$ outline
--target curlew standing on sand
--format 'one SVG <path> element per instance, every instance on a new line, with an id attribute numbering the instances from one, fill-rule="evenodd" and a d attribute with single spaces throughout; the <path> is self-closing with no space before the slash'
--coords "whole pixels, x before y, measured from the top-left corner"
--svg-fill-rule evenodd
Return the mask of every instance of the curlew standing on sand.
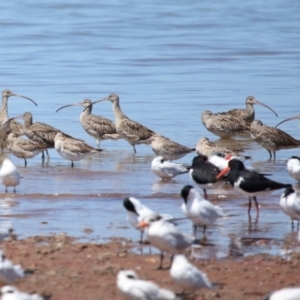
<path id="1" fill-rule="evenodd" d="M 195 148 L 189 148 L 171 140 L 159 134 L 155 134 L 149 139 L 148 143 L 150 143 L 152 149 L 157 156 L 161 156 L 166 160 L 175 160 L 179 159 L 192 152 L 196 150 Z"/>
<path id="2" fill-rule="evenodd" d="M 2 103 L 0 111 L 0 140 L 2 152 L 3 152 L 3 142 L 6 138 L 7 134 L 6 134 L 9 129 L 13 132 L 19 135 L 23 135 L 23 125 L 18 122 L 14 120 L 4 126 L 4 125 L 8 120 L 9 119 L 8 112 L 8 101 L 9 97 L 15 96 L 16 97 L 20 97 L 28 100 L 35 104 L 37 107 L 37 104 L 31 99 L 27 97 L 22 95 L 16 94 L 9 90 L 4 90 L 2 93 Z"/>
<path id="3" fill-rule="evenodd" d="M 117 132 L 120 136 L 122 138 L 126 140 L 133 148 L 135 154 L 136 152 L 135 145 L 140 144 L 147 143 L 147 140 L 156 133 L 141 124 L 130 119 L 122 112 L 119 101 L 119 95 L 112 93 L 107 97 L 100 100 L 95 101 L 90 105 L 97 103 L 108 100 L 112 102 L 113 111 L 115 119 L 115 124 Z"/>
<path id="4" fill-rule="evenodd" d="M 268 151 L 271 159 L 273 154 L 274 160 L 276 157 L 276 151 L 282 149 L 286 149 L 300 147 L 300 140 L 297 140 L 285 132 L 277 128 L 264 125 L 260 120 L 256 120 L 251 123 L 251 129 L 250 127 L 251 135 L 252 139 Z"/>
<path id="5" fill-rule="evenodd" d="M 20 175 L 17 169 L 10 159 L 9 158 L 5 158 L 2 163 L 2 166 L 0 171 L 0 175 L 2 183 L 6 188 L 6 193 L 8 192 L 7 188 L 11 186 L 14 187 L 14 194 L 16 191 L 16 186 L 20 184 Z"/>
<path id="6" fill-rule="evenodd" d="M 201 118 L 202 122 L 206 129 L 214 134 L 223 138 L 229 138 L 238 135 L 245 134 L 250 135 L 250 124 L 239 118 L 228 114 L 224 114 L 220 113 L 214 114 L 210 111 L 203 111 Z"/>
<path id="7" fill-rule="evenodd" d="M 7 145 L 8 150 L 14 155 L 19 158 L 20 158 L 24 159 L 25 167 L 27 166 L 27 160 L 28 158 L 32 158 L 37 155 L 47 150 L 48 146 L 47 144 L 39 142 L 37 142 L 19 137 L 14 133 L 11 132 L 8 136 L 7 139 L 8 144 Z"/>
<path id="8" fill-rule="evenodd" d="M 202 137 L 198 142 L 196 146 L 196 151 L 199 156 L 200 154 L 208 156 L 208 157 L 216 153 L 220 153 L 228 155 L 237 156 L 239 155 L 239 152 L 243 152 L 245 150 L 241 149 L 231 149 L 217 145 L 215 142 L 209 141 L 209 139 L 205 137 Z"/>
<path id="9" fill-rule="evenodd" d="M 226 114 L 239 118 L 243 120 L 247 123 L 251 123 L 254 121 L 255 117 L 255 111 L 253 106 L 254 104 L 258 104 L 267 108 L 270 110 L 278 117 L 277 113 L 272 109 L 268 106 L 257 100 L 256 99 L 254 96 L 248 96 L 246 99 L 246 108 L 244 109 L 233 109 L 223 113 L 221 114 Z"/>
<path id="10" fill-rule="evenodd" d="M 74 161 L 78 161 L 97 153 L 103 150 L 101 149 L 97 149 L 90 146 L 81 140 L 75 139 L 69 136 L 68 136 L 61 132 L 58 132 L 55 136 L 54 140 L 55 144 L 55 148 L 60 155 L 64 158 L 71 161 L 71 166 L 74 167 Z"/>
<path id="11" fill-rule="evenodd" d="M 84 130 L 91 136 L 96 139 L 97 147 L 100 148 L 100 141 L 102 140 L 111 139 L 116 140 L 121 138 L 119 134 L 117 133 L 115 125 L 110 119 L 104 118 L 100 116 L 92 115 L 92 101 L 86 98 L 84 101 L 74 104 L 66 105 L 59 108 L 56 112 L 64 108 L 74 106 L 81 106 L 85 108 L 80 115 L 80 122 Z"/>

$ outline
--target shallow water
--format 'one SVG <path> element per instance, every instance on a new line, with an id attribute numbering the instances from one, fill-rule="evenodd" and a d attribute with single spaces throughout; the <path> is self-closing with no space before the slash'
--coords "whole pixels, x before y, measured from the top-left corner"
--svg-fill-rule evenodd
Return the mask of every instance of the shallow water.
<path id="1" fill-rule="evenodd" d="M 214 141 L 219 139 L 206 131 L 200 120 L 201 111 L 208 109 L 217 112 L 244 106 L 245 98 L 249 95 L 270 106 L 278 113 L 279 119 L 264 107 L 256 105 L 256 118 L 273 127 L 281 119 L 299 114 L 299 48 L 298 27 L 300 3 L 292 0 L 287 4 L 280 1 L 254 1 L 250 3 L 231 1 L 190 1 L 182 3 L 163 1 L 134 2 L 112 1 L 99 3 L 95 1 L 66 3 L 58 0 L 47 3 L 36 1 L 23 1 L 17 4 L 5 2 L 0 4 L 2 15 L 0 22 L 2 37 L 0 50 L 1 60 L 0 80 L 2 89 L 6 88 L 34 99 L 40 106 L 35 107 L 24 99 L 12 97 L 9 101 L 9 115 L 15 116 L 31 110 L 35 121 L 46 122 L 95 146 L 95 141 L 83 131 L 78 119 L 82 108 L 74 107 L 55 112 L 60 106 L 79 102 L 86 98 L 96 100 L 115 92 L 119 94 L 123 111 L 131 118 L 162 134 L 187 146 L 194 146 L 201 137 L 205 136 Z M 64 232 L 83 239 L 102 241 L 112 237 L 139 238 L 139 233 L 128 226 L 122 204 L 124 197 L 135 196 L 155 210 L 181 217 L 179 192 L 184 185 L 193 183 L 187 174 L 168 182 L 161 182 L 149 169 L 154 155 L 148 145 L 137 146 L 137 154 L 133 155 L 131 147 L 124 141 L 104 141 L 101 145 L 104 150 L 99 156 L 76 163 L 74 169 L 52 149 L 50 153 L 51 159 L 49 165 L 41 165 L 40 156 L 28 161 L 28 168 L 23 168 L 23 161 L 10 156 L 24 178 L 15 195 L 0 194 L 1 226 L 12 226 L 21 238 L 31 235 Z M 279 255 L 284 240 L 292 238 L 289 219 L 279 209 L 280 190 L 265 198 L 259 197 L 262 212 L 257 223 L 253 220 L 249 223 L 247 212 L 247 199 L 226 186 L 225 190 L 210 192 L 211 199 L 234 216 L 219 221 L 216 227 L 209 228 L 208 239 L 216 247 L 204 247 L 202 255 L 225 256 L 228 250 L 228 234 L 233 233 L 246 239 L 254 239 L 253 243 L 245 243 L 245 253 L 267 252 Z M 272 172 L 275 180 L 297 184 L 286 172 L 286 161 L 290 156 L 300 154 L 298 149 L 278 151 L 276 163 L 268 161 L 268 153 L 249 139 L 238 139 L 228 143 L 247 147 L 246 154 L 252 157 L 252 166 L 264 172 Z M 93 113 L 113 119 L 110 102 L 104 102 L 94 106 Z M 279 127 L 295 137 L 300 137 L 298 121 L 283 124 Z M 179 226 L 183 231 L 191 232 L 190 222 L 185 222 Z M 190 164 L 193 153 L 179 160 Z M 85 228 L 94 231 L 88 234 Z"/>

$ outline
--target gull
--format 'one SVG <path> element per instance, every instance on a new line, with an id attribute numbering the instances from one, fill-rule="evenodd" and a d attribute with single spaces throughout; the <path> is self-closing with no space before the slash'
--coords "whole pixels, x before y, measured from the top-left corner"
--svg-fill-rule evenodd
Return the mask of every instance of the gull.
<path id="1" fill-rule="evenodd" d="M 13 283 L 18 279 L 25 277 L 29 272 L 30 271 L 23 270 L 23 268 L 19 265 L 14 265 L 11 261 L 7 259 L 3 252 L 3 251 L 0 250 L 0 281 L 3 281 L 9 284 Z"/>
<path id="2" fill-rule="evenodd" d="M 284 288 L 280 290 L 274 292 L 268 295 L 263 299 L 266 300 L 299 300 L 300 298 L 300 287 L 293 287 L 289 288 Z"/>
<path id="3" fill-rule="evenodd" d="M 292 227 L 294 227 L 293 221 L 296 220 L 298 221 L 298 225 L 299 227 L 300 215 L 300 199 L 293 188 L 291 187 L 287 187 L 282 195 L 280 199 L 280 205 L 284 213 L 290 217 L 291 221 Z"/>
<path id="4" fill-rule="evenodd" d="M 296 156 L 293 156 L 288 160 L 287 165 L 287 169 L 291 177 L 295 179 L 300 182 L 300 158 Z"/>
<path id="5" fill-rule="evenodd" d="M 152 215 L 154 216 L 147 217 L 137 226 L 140 228 L 148 228 L 147 232 L 147 236 L 150 244 L 157 248 L 161 251 L 160 258 L 160 263 L 157 269 L 162 269 L 162 265 L 164 256 L 164 252 L 169 252 L 173 257 L 173 255 L 182 251 L 189 247 L 197 241 L 191 236 L 183 233 L 172 223 L 166 220 L 160 215 Z"/>
<path id="6" fill-rule="evenodd" d="M 222 208 L 218 206 L 214 205 L 205 199 L 201 197 L 201 196 L 194 187 L 190 185 L 185 185 L 181 191 L 181 195 L 184 201 L 181 207 L 182 211 L 186 216 L 188 218 L 192 221 L 194 229 L 194 235 L 196 235 L 197 226 L 203 226 L 203 233 L 205 236 L 206 226 L 214 224 L 217 219 L 225 216 Z"/>
<path id="7" fill-rule="evenodd" d="M 11 186 L 14 187 L 14 194 L 16 191 L 16 186 L 20 184 L 20 175 L 17 169 L 10 159 L 9 158 L 5 158 L 2 163 L 2 166 L 0 171 L 0 175 L 2 183 L 6 188 L 6 193 L 8 192 L 7 188 Z"/>
<path id="8" fill-rule="evenodd" d="M 171 277 L 175 282 L 177 284 L 185 290 L 187 290 L 190 292 L 195 292 L 199 289 L 204 288 L 212 288 L 213 286 L 209 280 L 206 274 L 202 272 L 197 268 L 189 262 L 185 256 L 181 254 L 177 254 L 174 258 L 170 272 Z"/>
<path id="9" fill-rule="evenodd" d="M 42 300 L 45 299 L 37 294 L 30 294 L 22 292 L 21 292 L 16 288 L 15 287 L 6 285 L 1 288 L 1 295 L 2 295 L 0 300 Z"/>
<path id="10" fill-rule="evenodd" d="M 83 159 L 91 155 L 99 153 L 103 149 L 97 149 L 90 146 L 85 143 L 81 140 L 80 140 L 67 136 L 61 132 L 58 132 L 55 136 L 54 140 L 54 144 L 55 148 L 60 155 L 64 158 L 71 161 L 71 165 L 73 168 L 74 164 L 74 161 L 78 161 Z"/>
<path id="11" fill-rule="evenodd" d="M 139 228 L 138 225 L 141 222 L 146 218 L 157 214 L 145 205 L 143 204 L 137 199 L 133 197 L 126 197 L 123 202 L 123 206 L 124 206 L 127 212 L 127 219 L 131 226 L 141 231 L 141 234 L 140 243 L 142 243 L 143 236 L 144 232 L 144 228 Z M 166 214 L 159 214 L 166 220 L 170 220 L 170 221 L 174 218 L 170 215 Z"/>
<path id="12" fill-rule="evenodd" d="M 160 288 L 159 286 L 154 283 L 150 281 L 139 279 L 138 275 L 132 270 L 120 270 L 117 276 L 117 286 L 120 292 L 129 300 L 171 300 L 176 299 L 176 295 L 172 291 Z"/>
<path id="13" fill-rule="evenodd" d="M 253 170 L 247 170 L 241 160 L 233 159 L 228 162 L 228 167 L 226 168 L 218 174 L 217 178 L 221 177 L 228 172 L 227 181 L 234 187 L 244 194 L 248 195 L 249 202 L 248 209 L 248 214 L 250 214 L 252 203 L 253 198 L 256 207 L 257 215 L 259 215 L 259 206 L 257 201 L 256 196 L 262 194 L 269 194 L 276 190 L 284 188 L 291 187 L 291 184 L 285 184 L 270 180 L 263 175 Z"/>
<path id="14" fill-rule="evenodd" d="M 155 134 L 150 137 L 150 139 L 145 143 L 150 143 L 153 151 L 157 156 L 161 156 L 165 159 L 170 161 L 179 159 L 192 152 L 196 150 L 195 148 L 189 148 L 171 140 L 159 134 Z"/>
<path id="15" fill-rule="evenodd" d="M 151 164 L 151 170 L 158 176 L 163 179 L 168 180 L 174 178 L 175 176 L 189 172 L 189 169 L 182 164 L 178 164 L 168 161 L 166 161 L 162 156 L 158 156 L 153 159 L 153 160 Z"/>
<path id="16" fill-rule="evenodd" d="M 47 144 L 41 142 L 37 142 L 19 137 L 18 138 L 16 134 L 12 132 L 8 135 L 7 140 L 7 147 L 10 152 L 16 157 L 24 159 L 25 168 L 27 165 L 27 160 L 28 158 L 32 158 L 37 155 L 47 150 L 48 146 Z"/>

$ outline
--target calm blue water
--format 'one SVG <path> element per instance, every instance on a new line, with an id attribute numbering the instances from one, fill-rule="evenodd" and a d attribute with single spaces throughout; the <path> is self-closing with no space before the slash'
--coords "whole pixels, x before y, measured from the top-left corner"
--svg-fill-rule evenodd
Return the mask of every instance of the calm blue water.
<path id="1" fill-rule="evenodd" d="M 46 122 L 95 146 L 95 141 L 85 133 L 79 122 L 80 108 L 75 107 L 55 112 L 60 106 L 79 102 L 86 98 L 97 100 L 113 92 L 119 94 L 123 111 L 131 118 L 172 139 L 191 147 L 204 135 L 213 140 L 219 139 L 208 132 L 200 121 L 201 112 L 207 109 L 217 112 L 244 106 L 245 97 L 252 95 L 275 110 L 279 118 L 263 107 L 256 106 L 256 117 L 268 125 L 274 125 L 284 118 L 299 114 L 300 74 L 299 1 L 215 1 L 186 1 L 179 3 L 172 1 L 56 1 L 25 1 L 1 2 L 0 87 L 31 97 L 38 103 L 38 108 L 21 98 L 9 98 L 9 115 L 15 116 L 31 110 L 35 121 Z M 53 150 L 50 151 L 51 161 L 48 166 L 41 166 L 39 157 L 30 160 L 28 168 L 23 169 L 23 161 L 12 157 L 24 178 L 18 189 L 19 194 L 9 198 L 4 194 L 0 195 L 2 223 L 12 225 L 20 236 L 66 232 L 74 236 L 98 239 L 120 236 L 138 239 L 138 233 L 124 228 L 126 224 L 122 203 L 123 197 L 130 195 L 138 197 L 155 209 L 181 216 L 179 192 L 184 185 L 192 183 L 188 176 L 177 177 L 175 182 L 161 184 L 148 168 L 154 156 L 151 149 L 145 145 L 137 147 L 137 156 L 133 156 L 131 147 L 124 141 L 104 141 L 101 146 L 106 151 L 98 157 L 77 163 L 74 169 Z M 226 198 L 215 198 L 220 205 L 237 216 L 220 222 L 221 227 L 210 230 L 210 238 L 223 252 L 228 242 L 228 232 L 244 236 L 283 239 L 290 234 L 289 221 L 277 207 L 280 192 L 261 200 L 262 211 L 259 223 L 250 230 L 246 210 L 247 200 L 228 189 Z M 252 156 L 252 165 L 274 173 L 273 179 L 295 183 L 285 172 L 286 161 L 291 155 L 300 154 L 298 149 L 277 152 L 277 163 L 268 162 L 268 153 L 249 139 L 244 143 L 248 148 L 247 154 Z M 93 113 L 113 119 L 110 102 L 103 102 L 94 107 Z M 300 138 L 298 122 L 284 123 L 280 128 Z M 182 230 L 191 231 L 190 223 L 182 224 Z M 187 155 L 181 162 L 189 163 L 194 155 Z M 90 227 L 94 232 L 88 236 L 82 231 Z M 267 247 L 266 251 L 278 252 L 278 248 Z"/>

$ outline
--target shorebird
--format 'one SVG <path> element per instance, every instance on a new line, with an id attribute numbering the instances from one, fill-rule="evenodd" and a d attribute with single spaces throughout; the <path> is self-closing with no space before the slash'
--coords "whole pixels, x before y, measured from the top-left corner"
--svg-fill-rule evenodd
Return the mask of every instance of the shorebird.
<path id="1" fill-rule="evenodd" d="M 161 156 L 166 160 L 170 160 L 170 161 L 179 159 L 192 152 L 196 150 L 195 148 L 189 148 L 171 140 L 159 134 L 155 134 L 154 133 L 147 143 L 150 143 L 153 151 L 157 156 Z"/>
<path id="2" fill-rule="evenodd" d="M 294 221 L 295 219 L 298 223 L 298 227 L 299 226 L 300 216 L 300 199 L 293 188 L 291 187 L 287 187 L 289 188 L 286 188 L 280 199 L 280 205 L 284 213 L 290 217 L 291 219 L 291 224 L 293 228 L 294 226 L 293 220 Z"/>
<path id="3" fill-rule="evenodd" d="M 57 133 L 61 132 L 61 131 L 47 124 L 38 122 L 33 123 L 33 118 L 31 113 L 26 111 L 23 115 L 12 118 L 9 120 L 19 118 L 24 120 L 23 128 L 24 130 L 25 135 L 31 140 L 48 146 L 48 148 L 54 148 L 54 139 Z M 49 160 L 49 155 L 47 149 L 45 151 L 47 155 L 47 156 Z M 66 136 L 72 138 L 72 137 L 64 133 L 62 133 Z M 44 153 L 43 151 L 42 158 L 44 161 Z"/>
<path id="4" fill-rule="evenodd" d="M 64 158 L 71 161 L 71 166 L 74 167 L 74 161 L 78 161 L 88 157 L 94 154 L 96 154 L 103 150 L 101 149 L 97 149 L 90 146 L 81 140 L 75 139 L 69 136 L 68 136 L 61 132 L 58 132 L 55 136 L 54 138 L 55 148 L 60 155 Z"/>
<path id="5" fill-rule="evenodd" d="M 80 106 L 85 108 L 80 115 L 80 122 L 84 130 L 91 136 L 96 139 L 97 147 L 100 148 L 100 141 L 102 140 L 111 139 L 116 140 L 121 138 L 119 134 L 117 133 L 115 125 L 110 119 L 104 118 L 100 116 L 92 115 L 92 101 L 88 99 L 83 100 L 85 101 L 74 104 L 66 105 L 59 108 L 56 112 L 64 108 L 74 106 Z"/>
<path id="6" fill-rule="evenodd" d="M 27 165 L 27 160 L 28 158 L 32 158 L 37 155 L 47 150 L 48 146 L 48 144 L 33 141 L 26 139 L 21 138 L 16 136 L 16 134 L 11 132 L 8 136 L 7 139 L 8 144 L 7 145 L 8 150 L 14 155 L 19 158 L 25 159 L 24 160 L 24 164 L 26 168 Z"/>
<path id="7" fill-rule="evenodd" d="M 257 100 L 256 99 L 254 96 L 248 96 L 246 99 L 245 104 L 246 102 L 246 108 L 244 109 L 233 109 L 223 113 L 221 114 L 226 114 L 239 118 L 243 120 L 247 123 L 251 123 L 254 121 L 255 117 L 255 111 L 253 106 L 254 104 L 258 104 L 267 108 L 270 110 L 278 117 L 277 113 L 272 109 L 268 106 Z"/>
<path id="8" fill-rule="evenodd" d="M 221 179 L 216 178 L 220 171 L 216 166 L 209 162 L 207 156 L 201 155 L 200 155 L 193 158 L 192 165 L 190 171 L 190 176 L 196 184 L 198 184 L 202 189 L 203 190 L 205 199 L 207 199 L 207 194 L 206 190 L 209 189 L 214 189 L 220 187 L 223 183 L 224 185 L 224 180 L 220 178 Z"/>
<path id="9" fill-rule="evenodd" d="M 173 178 L 178 175 L 184 174 L 189 172 L 189 167 L 187 167 L 182 164 L 177 164 L 169 161 L 165 161 L 165 160 L 162 156 L 158 156 L 153 159 L 153 160 L 151 164 L 151 170 L 158 176 L 164 180 L 169 180 Z"/>
<path id="10" fill-rule="evenodd" d="M 170 271 L 170 275 L 173 280 L 181 287 L 189 292 L 195 292 L 202 288 L 213 288 L 212 284 L 205 273 L 201 272 L 198 268 L 191 264 L 185 256 L 181 254 L 177 254 L 174 258 Z"/>
<path id="11" fill-rule="evenodd" d="M 113 111 L 115 119 L 115 124 L 117 132 L 120 136 L 124 139 L 133 147 L 134 153 L 136 153 L 135 144 L 142 144 L 156 133 L 141 124 L 130 119 L 122 112 L 119 101 L 119 96 L 113 93 L 107 97 L 100 100 L 95 101 L 91 104 L 93 104 L 107 100 L 112 102 Z"/>
<path id="12" fill-rule="evenodd" d="M 17 134 L 23 133 L 22 132 L 22 128 L 23 126 L 18 122 L 14 120 L 8 125 L 9 128 L 5 127 L 4 125 L 8 120 L 9 119 L 8 112 L 8 101 L 9 97 L 15 96 L 16 97 L 20 97 L 28 100 L 35 104 L 37 107 L 37 104 L 31 99 L 27 97 L 22 95 L 16 94 L 9 90 L 4 90 L 2 93 L 2 105 L 0 111 L 0 140 L 2 152 L 3 152 L 3 141 L 5 140 L 8 129 Z"/>
<path id="13" fill-rule="evenodd" d="M 16 191 L 16 186 L 20 184 L 20 175 L 17 169 L 10 159 L 9 158 L 5 158 L 2 163 L 2 166 L 0 171 L 0 175 L 2 183 L 6 188 L 6 193 L 8 192 L 7 188 L 11 186 L 14 187 L 14 194 Z"/>
<path id="14" fill-rule="evenodd" d="M 295 179 L 300 182 L 300 158 L 296 156 L 293 156 L 288 160 L 287 165 L 287 169 L 291 177 Z"/>
<path id="15" fill-rule="evenodd" d="M 117 276 L 117 286 L 121 293 L 129 300 L 176 300 L 176 295 L 172 291 L 160 288 L 159 286 L 154 283 L 150 281 L 139 279 L 138 275 L 132 270 L 120 270 Z"/>
<path id="16" fill-rule="evenodd" d="M 259 214 L 259 206 L 256 197 L 258 195 L 263 195 L 271 193 L 276 190 L 284 188 L 291 187 L 291 184 L 285 184 L 273 181 L 267 178 L 261 174 L 252 170 L 247 170 L 241 160 L 233 159 L 228 162 L 228 167 L 218 174 L 217 178 L 221 177 L 228 172 L 226 181 L 230 182 L 230 184 L 244 194 L 248 195 L 249 202 L 248 209 L 248 214 L 250 214 L 252 203 L 252 199 L 254 200 L 258 217 Z"/>
<path id="17" fill-rule="evenodd" d="M 194 187 L 190 185 L 185 185 L 181 191 L 181 195 L 184 201 L 181 207 L 182 211 L 188 219 L 192 221 L 194 229 L 194 234 L 196 238 L 196 231 L 198 226 L 203 226 L 203 236 L 205 233 L 207 226 L 214 224 L 217 219 L 225 216 L 223 209 L 221 207 L 214 205 L 205 199 L 198 193 Z"/>
<path id="18" fill-rule="evenodd" d="M 268 151 L 271 159 L 273 154 L 274 160 L 276 157 L 276 151 L 282 149 L 286 149 L 300 147 L 300 140 L 297 140 L 285 132 L 277 128 L 264 125 L 260 120 L 256 120 L 251 123 L 250 131 L 252 139 Z"/>
<path id="19" fill-rule="evenodd" d="M 201 116 L 202 122 L 206 129 L 214 134 L 223 138 L 227 138 L 232 137 L 238 135 L 245 134 L 250 135 L 250 124 L 241 119 L 231 115 L 225 114 L 220 113 L 214 114 L 210 111 L 204 111 Z"/>
<path id="20" fill-rule="evenodd" d="M 218 145 L 214 142 L 209 141 L 209 139 L 205 137 L 202 137 L 198 142 L 196 146 L 196 151 L 199 156 L 200 154 L 208 156 L 208 157 L 215 153 L 222 153 L 228 155 L 232 155 L 236 156 L 239 155 L 239 152 L 243 152 L 245 150 L 241 149 L 232 149 L 225 147 L 220 146 Z"/>
<path id="21" fill-rule="evenodd" d="M 300 298 L 300 287 L 291 287 L 289 288 L 284 288 L 280 290 L 274 292 L 266 296 L 263 300 L 299 300 Z"/>
<path id="22" fill-rule="evenodd" d="M 164 219 L 159 215 L 155 215 L 145 218 L 138 226 L 141 228 L 148 228 L 147 232 L 147 236 L 150 244 L 157 248 L 161 251 L 160 258 L 160 263 L 158 269 L 162 269 L 163 260 L 165 251 L 173 255 L 184 250 L 189 247 L 196 242 L 192 236 L 185 234 L 181 233 L 176 226 L 172 223 Z"/>
<path id="23" fill-rule="evenodd" d="M 284 121 L 279 122 L 275 127 L 277 127 L 281 124 L 288 121 L 298 119 L 300 119 L 300 115 L 296 115 L 298 116 L 288 118 L 283 120 Z"/>
<path id="24" fill-rule="evenodd" d="M 1 288 L 1 300 L 44 300 L 44 298 L 35 293 L 34 294 L 30 294 L 22 292 L 21 292 L 16 288 L 15 287 L 6 285 Z"/>

